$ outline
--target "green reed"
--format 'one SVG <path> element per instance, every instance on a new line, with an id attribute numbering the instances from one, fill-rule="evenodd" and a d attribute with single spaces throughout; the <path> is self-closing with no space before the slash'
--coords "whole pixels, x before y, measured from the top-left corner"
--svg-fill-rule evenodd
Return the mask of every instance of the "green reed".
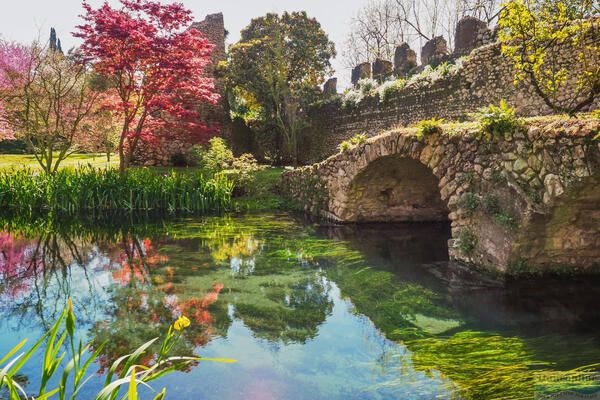
<path id="1" fill-rule="evenodd" d="M 124 172 L 114 169 L 98 169 L 88 166 L 75 169 L 63 169 L 52 175 L 34 172 L 28 169 L 11 170 L 0 173 L 0 209 L 15 211 L 27 211 L 31 212 L 46 211 L 73 213 L 83 211 L 145 211 L 192 212 L 203 213 L 228 209 L 231 204 L 232 182 L 219 175 L 209 179 L 200 174 L 179 174 L 172 172 L 166 175 L 159 175 L 146 168 L 129 170 Z"/>

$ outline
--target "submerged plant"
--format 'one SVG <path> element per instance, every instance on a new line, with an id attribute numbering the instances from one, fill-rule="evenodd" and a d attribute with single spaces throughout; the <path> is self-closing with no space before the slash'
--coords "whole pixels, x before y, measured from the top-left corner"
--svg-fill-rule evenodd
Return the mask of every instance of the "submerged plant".
<path id="1" fill-rule="evenodd" d="M 60 400 L 69 399 L 74 400 L 81 389 L 95 374 L 86 374 L 89 368 L 102 352 L 104 344 L 99 345 L 85 361 L 85 356 L 92 344 L 83 345 L 81 340 L 75 346 L 75 317 L 70 297 L 68 304 L 55 324 L 26 352 L 15 355 L 26 343 L 26 338 L 5 355 L 0 361 L 0 390 L 6 385 L 10 400 L 33 399 L 41 400 L 57 395 Z M 180 337 L 182 329 L 190 325 L 190 320 L 182 315 L 170 328 L 157 357 L 151 365 L 139 364 L 141 357 L 149 346 L 158 340 L 158 337 L 147 342 L 131 353 L 124 355 L 113 362 L 109 371 L 102 389 L 95 396 L 95 400 L 114 400 L 123 386 L 129 388 L 126 397 L 130 400 L 138 400 L 137 385 L 143 385 L 149 387 L 147 383 L 182 368 L 195 361 L 208 361 L 235 362 L 235 360 L 221 359 L 208 359 L 196 357 L 170 357 L 169 354 Z M 15 376 L 44 342 L 46 343 L 41 369 L 41 382 L 37 397 L 30 397 L 16 380 Z M 65 364 L 61 364 L 67 353 L 58 354 L 65 340 L 72 355 L 71 360 Z M 52 378 L 60 376 L 58 387 L 49 390 L 48 385 Z M 154 399 L 157 400 L 164 399 L 165 388 Z M 65 331 L 60 334 L 61 328 Z M 72 372 L 73 378 L 69 379 Z"/>

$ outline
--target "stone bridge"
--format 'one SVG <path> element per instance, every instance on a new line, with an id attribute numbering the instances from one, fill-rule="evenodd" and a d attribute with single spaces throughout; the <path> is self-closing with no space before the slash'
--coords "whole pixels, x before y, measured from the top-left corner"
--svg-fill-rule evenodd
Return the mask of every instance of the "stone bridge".
<path id="1" fill-rule="evenodd" d="M 600 129 L 600 121 L 596 119 L 571 119 L 564 117 L 546 117 L 526 120 L 522 127 L 493 138 L 480 135 L 475 128 L 466 125 L 441 127 L 440 131 L 418 140 L 415 128 L 406 128 L 383 133 L 314 165 L 284 172 L 282 190 L 289 198 L 299 201 L 310 213 L 336 221 L 350 223 L 371 222 L 446 221 L 451 222 L 451 236 L 448 247 L 450 258 L 470 263 L 501 273 L 570 272 L 574 269 L 589 271 L 600 266 L 600 140 L 594 139 Z"/>

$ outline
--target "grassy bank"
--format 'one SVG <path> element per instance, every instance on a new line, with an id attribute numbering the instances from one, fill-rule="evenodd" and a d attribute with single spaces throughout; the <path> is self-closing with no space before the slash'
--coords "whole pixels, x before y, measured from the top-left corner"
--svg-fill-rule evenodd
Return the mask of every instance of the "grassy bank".
<path id="1" fill-rule="evenodd" d="M 164 175 L 157 174 L 146 168 L 134 169 L 122 173 L 115 169 L 97 169 L 88 166 L 75 169 L 64 169 L 53 175 L 34 173 L 28 169 L 12 170 L 0 172 L 0 209 L 21 212 L 49 211 L 73 213 L 83 211 L 118 211 L 149 210 L 175 212 L 180 211 L 201 213 L 229 209 L 231 205 L 232 182 L 224 177 L 205 178 L 198 172 L 186 174 L 171 173 Z"/>
<path id="2" fill-rule="evenodd" d="M 86 165 L 90 165 L 96 167 L 119 167 L 119 157 L 112 154 L 110 163 L 107 161 L 106 154 L 100 153 L 93 153 L 91 154 L 73 154 L 66 158 L 61 164 L 61 168 L 69 167 L 74 168 Z M 8 170 L 14 168 L 29 168 L 33 170 L 39 170 L 41 168 L 34 155 L 28 154 L 0 154 L 0 170 Z"/>
<path id="3" fill-rule="evenodd" d="M 280 196 L 278 186 L 283 168 L 266 167 L 253 171 L 243 171 L 236 169 L 227 169 L 216 173 L 199 167 L 132 167 L 127 176 L 134 181 L 117 181 L 112 172 L 102 172 L 103 176 L 111 182 L 100 182 L 87 174 L 85 180 L 94 180 L 83 184 L 81 175 L 75 183 L 72 178 L 56 178 L 65 180 L 59 187 L 40 177 L 27 178 L 26 175 L 39 175 L 40 167 L 33 155 L 18 155 L 0 155 L 0 172 L 3 182 L 0 191 L 0 206 L 18 210 L 25 209 L 33 211 L 58 209 L 63 210 L 85 211 L 90 209 L 118 211 L 127 210 L 177 210 L 203 211 L 201 206 L 187 206 L 185 196 L 172 194 L 190 189 L 190 180 L 197 180 L 200 175 L 216 182 L 223 182 L 225 177 L 232 182 L 235 188 L 231 188 L 231 202 L 227 208 L 240 212 L 268 211 L 295 208 Z M 62 163 L 61 169 L 65 177 L 75 170 L 75 176 L 80 175 L 84 168 L 96 168 L 99 174 L 101 168 L 118 168 L 118 157 L 111 157 L 111 162 L 107 163 L 105 154 L 73 154 Z M 91 190 L 92 194 L 82 195 L 74 185 L 83 185 L 81 190 Z M 60 203 L 55 206 L 50 205 L 50 201 L 57 200 L 60 196 Z M 58 193 L 49 194 L 49 185 Z M 24 186 L 17 189 L 15 179 L 19 179 L 18 184 Z M 69 196 L 65 193 L 69 190 L 75 191 Z M 87 200 L 93 202 L 89 204 L 79 204 Z M 98 185 L 94 189 L 85 185 Z M 165 186 L 159 190 L 159 184 Z M 170 197 L 163 192 L 170 192 Z M 144 184 L 150 185 L 143 189 Z M 186 187 L 182 182 L 188 182 Z M 164 182 L 162 176 L 167 178 Z"/>
<path id="4" fill-rule="evenodd" d="M 272 167 L 256 171 L 250 173 L 250 178 L 236 184 L 233 201 L 234 209 L 241 212 L 246 211 L 263 211 L 287 209 L 291 207 L 289 203 L 279 195 L 279 184 L 283 170 L 284 169 Z M 235 181 L 236 171 L 223 171 L 223 175 L 231 178 Z"/>

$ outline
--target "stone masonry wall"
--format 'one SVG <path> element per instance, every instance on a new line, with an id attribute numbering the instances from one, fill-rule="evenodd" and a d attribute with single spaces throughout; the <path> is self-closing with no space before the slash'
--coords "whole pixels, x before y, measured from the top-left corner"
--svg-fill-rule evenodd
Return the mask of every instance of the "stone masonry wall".
<path id="1" fill-rule="evenodd" d="M 443 126 L 442 131 L 419 140 L 415 135 L 416 128 L 402 128 L 383 133 L 317 164 L 285 172 L 283 176 L 282 191 L 289 198 L 301 202 L 307 211 L 319 216 L 342 222 L 393 221 L 428 221 L 451 220 L 452 236 L 449 242 L 450 258 L 475 264 L 500 273 L 572 271 L 575 267 L 587 270 L 600 267 L 600 140 L 594 139 L 600 129 L 600 119 L 576 119 L 558 116 L 527 119 L 522 127 L 493 138 L 480 135 L 475 127 L 466 124 L 459 127 Z"/>
<path id="2" fill-rule="evenodd" d="M 423 119 L 442 118 L 461 121 L 467 119 L 469 114 L 480 108 L 505 100 L 509 105 L 516 108 L 521 116 L 549 115 L 553 112 L 534 91 L 528 83 L 520 82 L 514 83 L 515 71 L 511 60 L 502 55 L 500 42 L 477 48 L 472 52 L 454 75 L 440 79 L 422 88 L 416 85 L 406 87 L 397 92 L 395 97 L 385 102 L 377 97 L 367 97 L 354 107 L 344 107 L 341 101 L 322 104 L 313 108 L 309 113 L 312 123 L 306 134 L 311 139 L 310 147 L 303 155 L 303 163 L 310 163 L 321 160 L 336 152 L 339 144 L 358 134 L 364 134 L 370 137 L 397 126 L 406 126 Z M 560 51 L 560 63 L 572 69 L 576 67 L 570 46 L 566 44 Z M 566 91 L 559 94 L 559 99 L 569 99 L 574 95 L 577 85 L 571 80 Z M 594 38 L 588 38 L 589 45 L 600 46 L 599 34 Z M 598 107 L 597 101 L 589 109 Z"/>

